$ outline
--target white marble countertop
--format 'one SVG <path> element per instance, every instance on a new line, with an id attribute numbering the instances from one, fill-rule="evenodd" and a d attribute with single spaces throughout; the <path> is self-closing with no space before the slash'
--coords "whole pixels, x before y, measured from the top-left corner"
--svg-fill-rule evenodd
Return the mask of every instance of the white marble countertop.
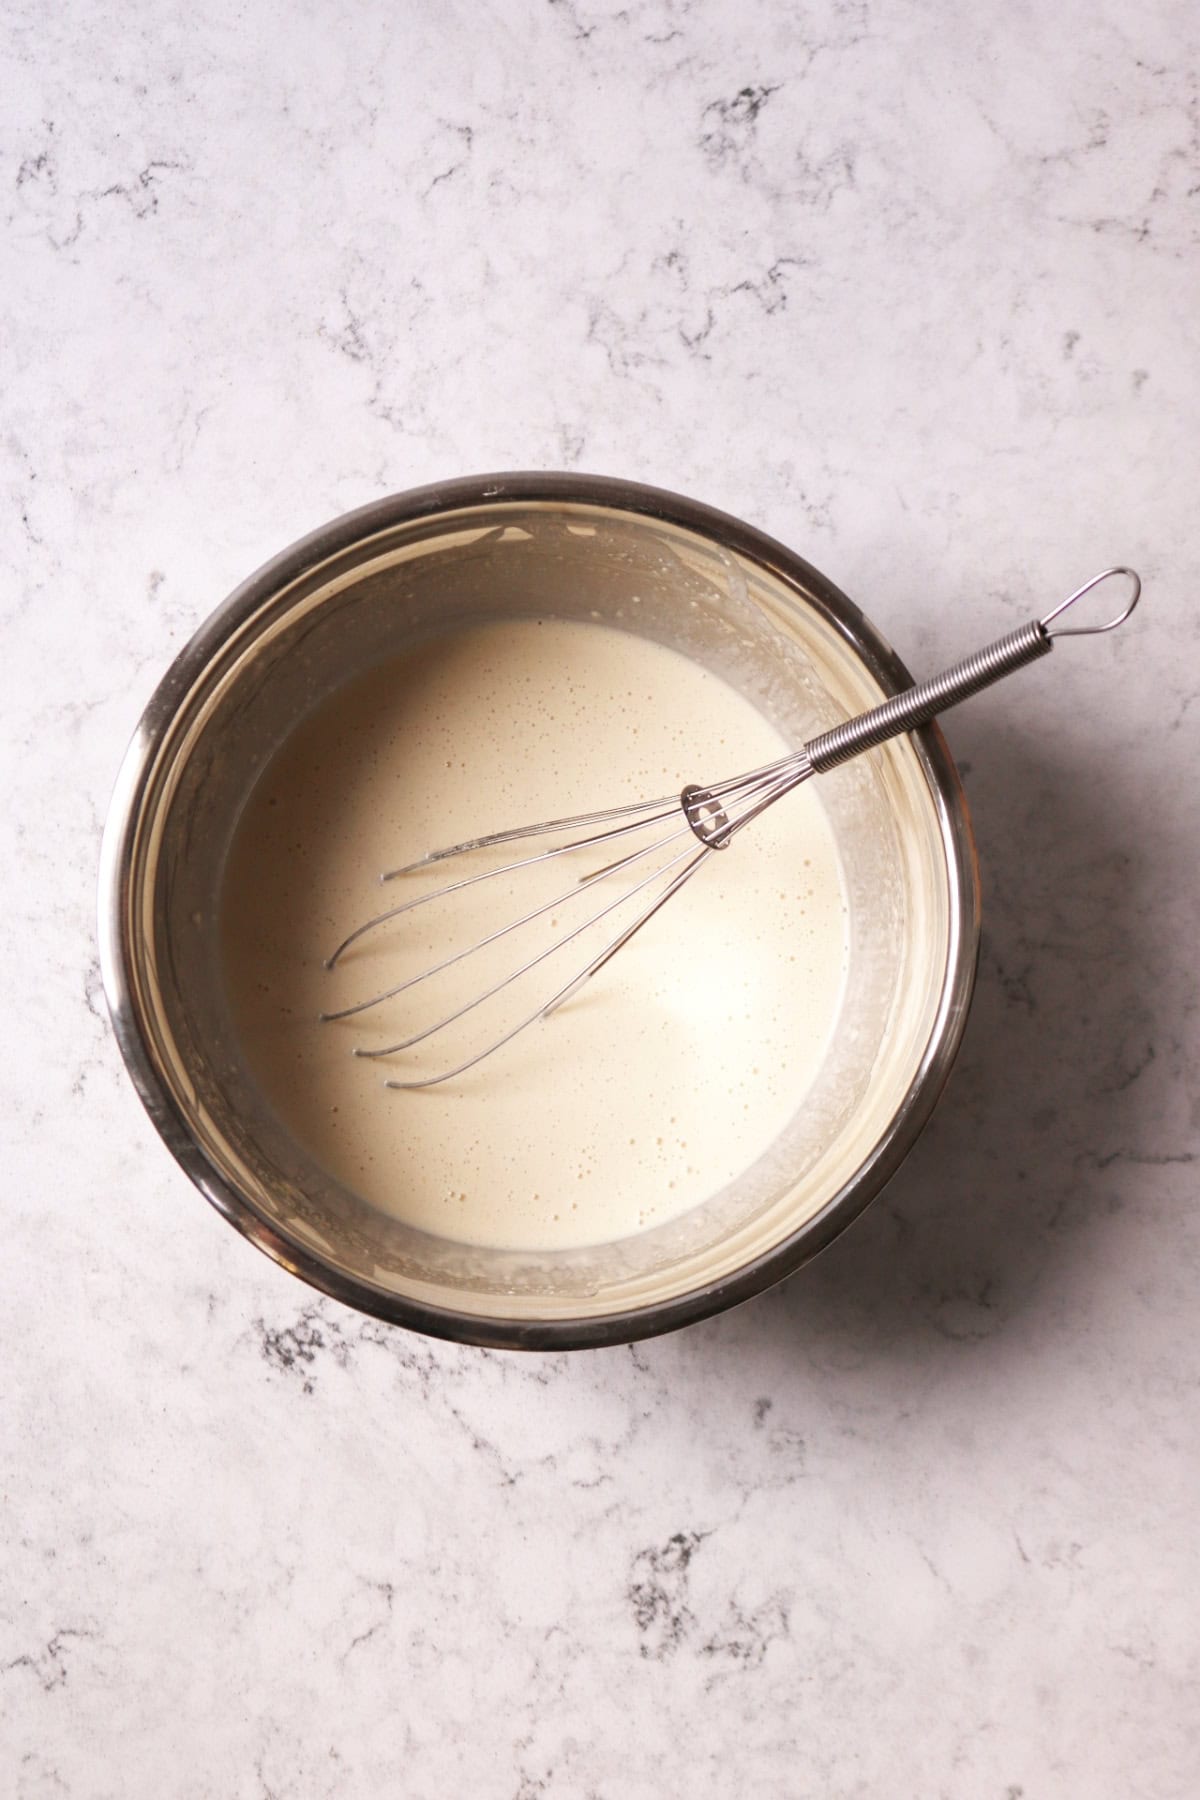
<path id="1" fill-rule="evenodd" d="M 490 0 L 490 4 L 15 4 L 7 8 L 0 146 L 3 537 L 0 850 L 8 950 L 0 969 L 4 1238 L 0 1340 L 0 1788 L 22 1800 L 286 1800 L 904 1796 L 1161 1800 L 1200 1792 L 1197 870 L 1200 244 L 1200 16 L 1191 0 L 1039 8 L 880 0 Z M 976 1006 L 956 1076 L 932 1127 L 884 1198 L 812 1268 L 737 1313 L 640 1348 L 549 1358 L 466 1352 L 385 1329 L 320 1299 L 242 1243 L 187 1185 L 142 1114 L 108 1031 L 92 942 L 97 841 L 118 758 L 159 671 L 226 591 L 269 554 L 345 507 L 439 476 L 509 467 L 576 467 L 669 485 L 736 512 L 795 546 L 859 600 L 917 669 L 965 651 L 1117 559 L 1141 568 L 1147 595 L 1135 627 L 1045 665 L 951 719 L 981 839 L 987 923 Z"/>

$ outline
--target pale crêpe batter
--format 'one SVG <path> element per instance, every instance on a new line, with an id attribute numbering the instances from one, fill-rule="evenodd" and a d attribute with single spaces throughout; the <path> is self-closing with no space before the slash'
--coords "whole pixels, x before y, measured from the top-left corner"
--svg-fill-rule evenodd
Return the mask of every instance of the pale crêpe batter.
<path id="1" fill-rule="evenodd" d="M 434 848 L 501 828 L 678 792 L 687 781 L 714 781 L 766 763 L 791 748 L 745 696 L 678 652 L 607 625 L 535 619 L 484 625 L 441 638 L 344 686 L 297 727 L 258 782 L 236 830 L 222 891 L 222 945 L 230 1007 L 247 1063 L 279 1116 L 325 1170 L 377 1208 L 436 1235 L 504 1248 L 555 1249 L 605 1242 L 663 1223 L 722 1189 L 766 1151 L 801 1105 L 832 1034 L 846 973 L 847 921 L 837 854 L 815 781 L 783 799 L 704 868 L 575 998 L 461 1077 L 418 1093 L 386 1090 L 384 1074 L 421 1075 L 452 1067 L 551 996 L 631 915 L 615 914 L 459 1024 L 385 1062 L 353 1056 L 352 1049 L 387 1045 L 443 1017 L 561 936 L 639 877 L 633 870 L 575 896 L 576 881 L 619 855 L 562 858 L 415 910 L 362 940 L 331 973 L 323 962 L 353 925 L 390 905 L 485 865 L 463 862 L 380 886 L 378 876 Z M 396 984 L 542 901 L 566 893 L 563 905 L 496 946 L 356 1019 L 322 1024 L 317 1015 Z"/>

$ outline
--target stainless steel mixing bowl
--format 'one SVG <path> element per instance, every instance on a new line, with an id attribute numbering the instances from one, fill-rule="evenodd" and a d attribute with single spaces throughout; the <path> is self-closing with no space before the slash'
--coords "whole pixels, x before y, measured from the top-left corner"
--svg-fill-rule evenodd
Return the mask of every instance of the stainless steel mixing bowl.
<path id="1" fill-rule="evenodd" d="M 148 704 L 119 774 L 102 850 L 99 935 L 105 988 L 118 1041 L 139 1094 L 175 1159 L 223 1216 L 278 1263 L 343 1302 L 403 1326 L 465 1343 L 526 1348 L 582 1347 L 628 1341 L 672 1329 L 743 1300 L 797 1269 L 847 1225 L 893 1175 L 929 1117 L 960 1042 L 975 976 L 979 920 L 978 868 L 963 793 L 941 733 L 932 725 L 822 779 L 846 875 L 852 934 L 848 997 L 826 1067 L 778 1144 L 745 1178 L 673 1224 L 584 1251 L 518 1254 L 431 1237 L 373 1209 L 330 1177 L 272 1113 L 243 1060 L 223 991 L 217 922 L 223 860 L 245 798 L 292 725 L 341 681 L 430 634 L 497 617 L 536 613 L 601 619 L 675 645 L 746 690 L 794 742 L 910 683 L 908 672 L 860 611 L 811 565 L 759 532 L 696 502 L 629 482 L 574 475 L 518 474 L 464 479 L 397 495 L 340 518 L 277 556 L 226 599 L 171 666 Z"/>

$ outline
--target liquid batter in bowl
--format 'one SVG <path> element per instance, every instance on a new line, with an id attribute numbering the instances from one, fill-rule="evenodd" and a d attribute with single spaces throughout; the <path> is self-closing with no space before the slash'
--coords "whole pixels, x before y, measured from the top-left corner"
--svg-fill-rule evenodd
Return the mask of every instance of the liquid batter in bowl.
<path id="1" fill-rule="evenodd" d="M 765 764 L 791 747 L 749 700 L 700 663 L 643 636 L 582 620 L 522 619 L 452 631 L 345 684 L 300 724 L 264 772 L 243 812 L 228 859 L 221 900 L 221 947 L 229 1007 L 248 1067 L 276 1114 L 326 1171 L 373 1207 L 433 1236 L 509 1250 L 557 1250 L 606 1243 L 660 1226 L 708 1199 L 758 1161 L 795 1116 L 820 1068 L 842 1005 L 847 963 L 847 909 L 837 851 L 816 782 L 787 797 L 701 872 L 574 1000 L 466 1074 L 418 1093 L 386 1090 L 384 1072 L 418 1076 L 452 1066 L 555 991 L 593 952 L 578 939 L 493 1008 L 387 1064 L 352 1056 L 353 1047 L 380 1047 L 450 1012 L 584 917 L 568 907 L 482 959 L 471 958 L 430 985 L 355 1019 L 321 1024 L 318 1014 L 391 985 L 491 930 L 597 865 L 565 861 L 409 914 L 365 940 L 331 973 L 323 960 L 355 923 L 410 894 L 378 886 L 379 872 L 476 833 L 658 795 Z"/>
<path id="2" fill-rule="evenodd" d="M 457 992 L 413 990 L 395 1007 L 324 1025 L 315 1016 L 364 999 L 539 902 L 498 880 L 468 890 L 458 913 L 426 907 L 358 941 L 332 972 L 322 964 L 353 926 L 447 867 L 379 888 L 377 873 L 479 832 L 664 794 L 763 764 L 905 685 L 909 676 L 854 604 L 785 546 L 681 497 L 593 477 L 532 475 L 469 479 L 388 498 L 313 533 L 252 576 L 199 630 L 152 696 L 120 773 L 102 854 L 100 940 L 104 981 L 123 1054 L 158 1129 L 178 1161 L 223 1216 L 276 1261 L 344 1302 L 399 1324 L 464 1342 L 549 1349 L 631 1341 L 708 1315 L 772 1284 L 831 1241 L 893 1174 L 927 1118 L 961 1039 L 978 943 L 978 895 L 969 822 L 946 746 L 934 729 L 891 741 L 793 793 L 705 866 L 659 916 L 565 1006 L 465 1075 L 419 1093 L 385 1091 L 381 1064 L 350 1053 L 400 1039 L 453 1011 Z M 392 1065 L 400 1078 L 452 1069 L 518 1018 L 530 1015 L 590 959 L 582 940 L 555 953 L 528 991 L 405 1052 Z M 586 858 L 553 862 L 555 906 L 514 951 L 516 963 L 571 928 Z M 471 971 L 472 993 L 494 981 L 495 965 Z"/>

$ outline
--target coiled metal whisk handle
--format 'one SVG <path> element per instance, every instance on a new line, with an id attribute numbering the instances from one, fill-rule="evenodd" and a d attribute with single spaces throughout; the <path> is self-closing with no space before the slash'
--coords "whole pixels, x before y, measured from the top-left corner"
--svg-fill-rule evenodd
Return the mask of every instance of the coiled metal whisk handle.
<path id="1" fill-rule="evenodd" d="M 1031 621 L 941 673 L 898 694 L 873 709 L 826 731 L 804 747 L 813 772 L 822 773 L 894 737 L 917 727 L 997 681 L 1049 653 L 1057 636 L 1095 635 L 1115 629 L 1130 616 L 1141 594 L 1141 581 L 1134 571 L 1124 567 L 1113 567 L 1092 578 L 1042 619 Z M 1051 628 L 1055 620 L 1101 584 L 1119 576 L 1132 583 L 1131 592 L 1122 611 L 1102 625 Z"/>

